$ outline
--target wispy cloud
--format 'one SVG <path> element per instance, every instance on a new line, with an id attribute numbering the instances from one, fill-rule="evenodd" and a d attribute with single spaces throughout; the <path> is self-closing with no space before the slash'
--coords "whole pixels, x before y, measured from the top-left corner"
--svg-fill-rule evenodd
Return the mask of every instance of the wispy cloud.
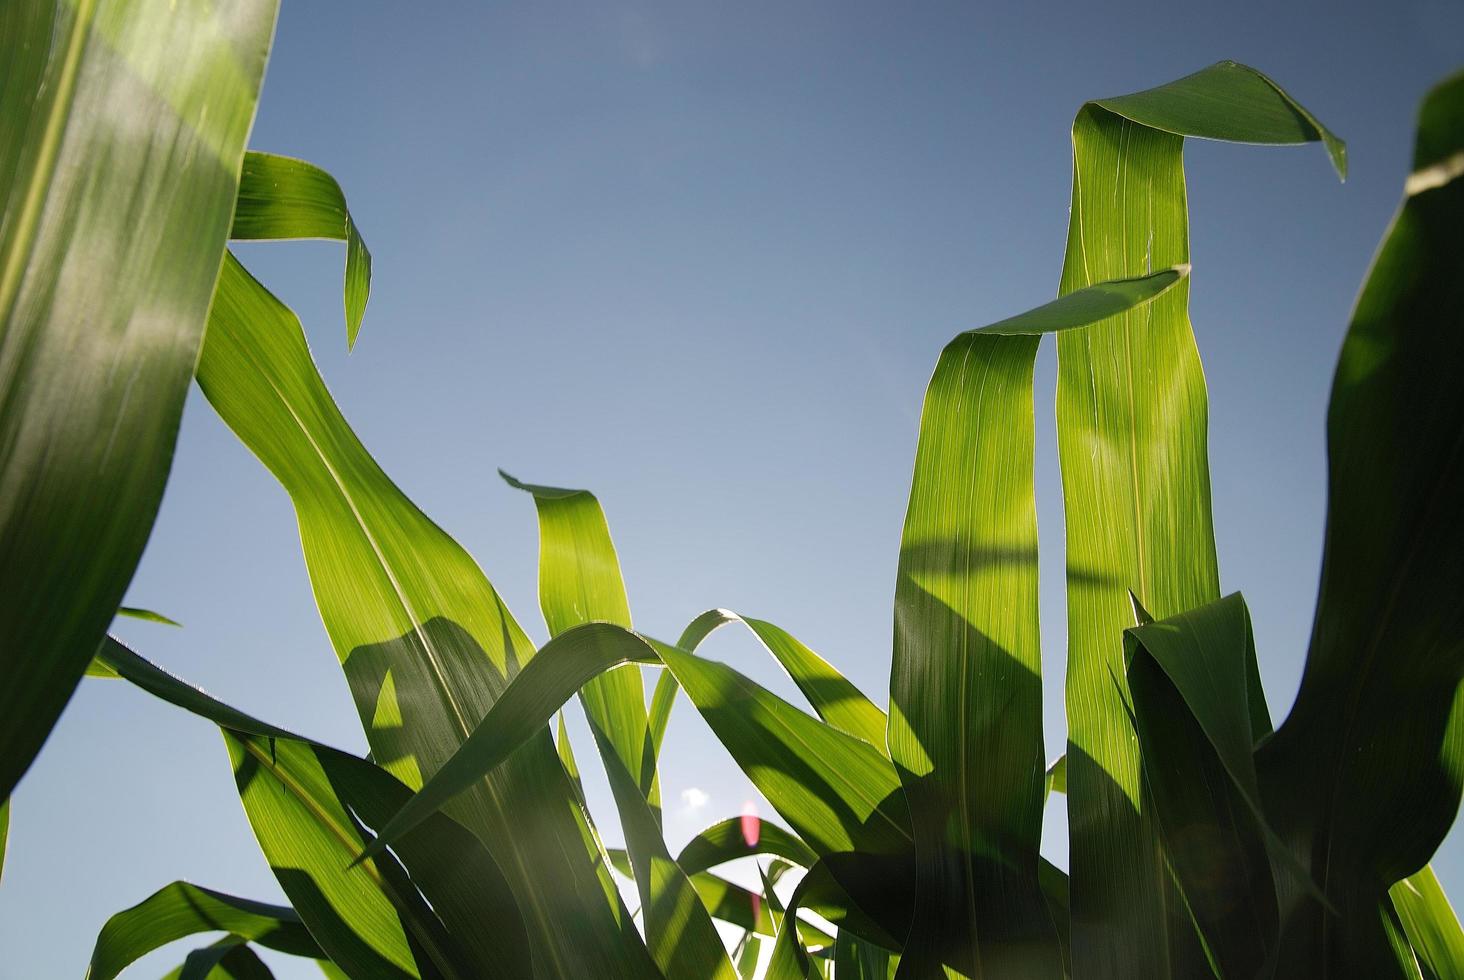
<path id="1" fill-rule="evenodd" d="M 682 791 L 680 797 L 683 803 L 683 811 L 689 813 L 697 811 L 705 807 L 710 799 L 710 795 L 698 787 L 692 787 Z"/>

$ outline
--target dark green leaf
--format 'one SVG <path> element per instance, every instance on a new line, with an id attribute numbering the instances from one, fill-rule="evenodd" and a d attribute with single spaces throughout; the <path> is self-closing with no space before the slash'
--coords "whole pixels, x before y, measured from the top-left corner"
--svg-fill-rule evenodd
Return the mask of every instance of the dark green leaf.
<path id="1" fill-rule="evenodd" d="M 1464 496 L 1464 351 L 1464 179 L 1464 74 L 1437 86 L 1424 102 L 1405 200 L 1383 240 L 1356 305 L 1334 379 L 1328 418 L 1329 496 L 1320 592 L 1305 672 L 1292 714 L 1257 754 L 1267 814 L 1336 910 L 1332 915 L 1298 888 L 1282 893 L 1283 941 L 1282 970 L 1315 969 L 1382 977 L 1413 971 L 1387 889 L 1425 866 L 1456 817 L 1464 774 L 1464 713 L 1459 708 L 1464 661 L 1464 514 L 1457 504 Z"/>

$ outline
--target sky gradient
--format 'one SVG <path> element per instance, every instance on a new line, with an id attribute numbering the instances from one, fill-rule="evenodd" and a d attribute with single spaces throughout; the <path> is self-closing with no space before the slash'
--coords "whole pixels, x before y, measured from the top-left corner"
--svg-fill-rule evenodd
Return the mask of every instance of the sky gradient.
<path id="1" fill-rule="evenodd" d="M 780 624 L 828 659 L 881 704 L 887 698 L 895 563 L 924 388 L 941 347 L 955 334 L 1052 299 L 1061 265 L 1070 185 L 1070 123 L 1082 101 L 1150 87 L 1228 57 L 1266 71 L 1349 143 L 1351 177 L 1339 185 L 1321 149 L 1188 144 L 1193 272 L 1191 311 L 1211 393 L 1210 451 L 1222 586 L 1248 599 L 1272 715 L 1284 718 L 1299 680 L 1316 595 L 1325 499 L 1324 413 L 1331 374 L 1351 304 L 1407 174 L 1414 109 L 1429 84 L 1464 61 L 1464 5 L 1424 0 L 1386 4 L 1082 4 L 666 3 L 332 4 L 286 0 L 251 147 L 310 159 L 338 177 L 375 259 L 374 292 L 355 353 L 345 354 L 339 245 L 315 243 L 241 247 L 240 258 L 300 315 L 325 378 L 365 444 L 408 495 L 474 555 L 536 641 L 546 636 L 535 600 L 537 537 L 533 503 L 495 475 L 595 490 L 608 513 L 639 628 L 670 637 L 700 611 L 718 605 Z M 240 807 L 222 741 L 214 727 L 117 683 L 85 681 L 17 793 L 0 900 L 0 978 L 79 977 L 105 918 L 177 878 L 263 900 L 280 898 Z M 168 613 L 184 630 L 126 622 L 118 632 L 145 655 L 242 709 L 346 749 L 365 751 L 346 685 L 312 602 L 289 499 L 193 391 L 163 509 L 127 601 Z M 1047 757 L 1062 752 L 1064 643 L 1062 520 L 1052 407 L 1056 365 L 1050 341 L 1039 355 L 1036 389 Z M 757 795 L 684 702 L 673 715 L 662 771 L 672 847 Z M 703 648 L 792 699 L 797 692 L 749 637 L 727 629 Z M 613 806 L 576 707 L 570 715 L 593 809 L 613 839 Z M 1435 863 L 1446 888 L 1464 894 L 1464 841 L 1451 836 Z M 200 940 L 149 957 L 129 975 L 160 976 Z M 1065 864 L 1065 826 L 1049 812 L 1044 849 Z M 319 976 L 312 966 L 266 954 L 281 978 Z"/>

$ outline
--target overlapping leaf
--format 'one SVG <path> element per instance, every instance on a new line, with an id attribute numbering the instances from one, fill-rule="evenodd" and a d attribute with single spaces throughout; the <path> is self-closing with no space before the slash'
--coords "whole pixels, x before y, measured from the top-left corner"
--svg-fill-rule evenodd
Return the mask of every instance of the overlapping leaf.
<path id="1" fill-rule="evenodd" d="M 109 637 L 98 656 L 114 673 L 154 695 L 219 724 L 231 751 L 242 800 L 265 853 L 297 911 L 335 961 L 370 976 L 417 972 L 402 953 L 416 943 L 427 963 L 447 976 L 523 976 L 531 969 L 523 923 L 502 873 L 477 839 L 443 815 L 435 815 L 420 831 L 397 842 L 396 853 L 408 872 L 404 874 L 390 855 L 373 864 L 351 865 L 366 839 L 356 820 L 378 827 L 410 797 L 410 790 L 370 763 L 307 740 L 234 709 L 146 661 Z M 495 923 L 491 931 L 481 928 L 486 919 Z"/>
<path id="2" fill-rule="evenodd" d="M 913 817 L 916 892 L 901 974 L 920 978 L 947 967 L 965 975 L 1059 976 L 1061 964 L 1056 932 L 1038 883 L 1041 817 L 1045 794 L 1037 591 L 1037 550 L 1033 463 L 1033 364 L 1041 333 L 1071 331 L 1159 299 L 1189 271 L 1183 266 L 1134 279 L 1093 285 L 1026 313 L 960 336 L 944 349 L 927 390 L 896 586 L 895 629 L 888 739 Z"/>
<path id="3" fill-rule="evenodd" d="M 276 13 L 276 0 L 242 0 L 225 11 L 209 0 L 141 0 L 131 3 L 12 0 L 0 7 L 0 46 L 6 51 L 5 84 L 0 87 L 0 543 L 0 668 L 0 798 L 6 798 L 29 765 L 87 666 L 129 584 L 159 505 L 230 222 L 245 141 L 251 126 Z"/>
<path id="4" fill-rule="evenodd" d="M 409 501 L 372 460 L 343 419 L 316 372 L 296 318 L 230 257 L 224 267 L 197 376 L 217 412 L 279 479 L 295 503 L 308 570 L 324 623 L 347 676 L 376 761 L 411 786 L 420 786 L 454 753 L 517 671 L 533 656 L 534 648 L 472 559 Z M 480 837 L 504 872 L 523 914 L 537 974 L 630 977 L 653 975 L 654 967 L 617 897 L 606 894 L 594 858 L 585 847 L 585 821 L 546 729 L 540 729 L 516 755 L 449 807 L 449 814 Z"/>
<path id="5" fill-rule="evenodd" d="M 179 881 L 166 886 L 133 907 L 113 915 L 100 931 L 89 965 L 87 980 L 110 980 L 138 958 L 170 942 L 203 932 L 222 931 L 292 955 L 319 958 L 325 956 L 293 908 L 244 899 Z"/>
<path id="6" fill-rule="evenodd" d="M 1182 285 L 1154 302 L 1058 339 L 1058 441 L 1064 493 L 1068 598 L 1068 781 L 1074 964 L 1092 978 L 1200 974 L 1210 968 L 1171 884 L 1141 789 L 1140 766 L 1126 704 L 1121 631 L 1134 624 L 1130 590 L 1160 619 L 1219 598 L 1206 451 L 1207 406 L 1202 370 L 1187 314 L 1188 286 Z M 1070 227 L 1060 291 L 1065 295 L 1103 279 L 1135 276 L 1190 261 L 1182 151 L 1184 136 L 1274 144 L 1324 141 L 1340 173 L 1346 166 L 1341 144 L 1271 80 L 1241 65 L 1225 61 L 1186 78 L 1139 94 L 1090 103 L 1079 112 L 1073 128 L 1074 172 Z"/>

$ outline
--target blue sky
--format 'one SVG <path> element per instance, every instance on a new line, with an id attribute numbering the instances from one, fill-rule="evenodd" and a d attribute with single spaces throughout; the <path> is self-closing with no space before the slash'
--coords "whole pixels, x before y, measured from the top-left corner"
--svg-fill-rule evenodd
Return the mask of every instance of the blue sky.
<path id="1" fill-rule="evenodd" d="M 340 178 L 376 260 L 373 298 L 356 352 L 346 356 L 339 292 L 341 247 L 306 243 L 241 249 L 243 260 L 301 315 L 323 373 L 363 440 L 408 494 L 476 556 L 519 617 L 542 640 L 535 596 L 536 532 L 532 502 L 499 482 L 497 466 L 530 481 L 594 488 L 610 517 L 639 627 L 663 637 L 714 605 L 777 622 L 824 655 L 879 701 L 887 694 L 894 571 L 921 400 L 938 351 L 954 333 L 1037 305 L 1055 294 L 1067 219 L 1071 117 L 1085 99 L 1136 91 L 1230 57 L 1270 73 L 1349 142 L 1352 175 L 1339 186 L 1318 146 L 1276 149 L 1193 143 L 1187 149 L 1194 270 L 1191 311 L 1211 390 L 1211 460 L 1223 585 L 1249 599 L 1272 713 L 1283 716 L 1299 679 L 1315 596 L 1324 512 L 1324 413 L 1331 372 L 1353 298 L 1407 173 L 1413 110 L 1429 83 L 1464 61 L 1464 5 L 1423 0 L 1383 4 L 1077 4 L 667 3 L 331 4 L 286 0 L 252 146 L 316 161 Z M 177 877 L 261 899 L 280 895 L 243 817 L 217 730 L 118 684 L 86 681 L 17 794 L 0 904 L 0 978 L 81 976 L 96 932 L 108 916 Z M 184 631 L 127 623 L 119 631 L 142 652 L 244 709 L 343 747 L 365 750 L 342 676 L 311 600 L 289 500 L 194 392 L 161 516 L 128 599 L 183 620 Z M 663 771 L 673 846 L 756 795 L 685 704 L 674 714 Z M 1063 745 L 1062 520 L 1052 421 L 1053 353 L 1039 358 L 1037 406 L 1048 756 Z M 726 630 L 705 648 L 790 697 L 795 693 L 750 639 Z M 1450 839 L 1436 862 L 1447 887 L 1464 893 L 1464 843 Z M 188 943 L 148 959 L 135 976 L 158 975 L 182 959 Z M 592 807 L 610 824 L 609 793 L 589 765 Z M 1050 818 L 1046 845 L 1062 861 L 1064 827 Z M 280 977 L 317 976 L 313 969 L 273 957 Z"/>

